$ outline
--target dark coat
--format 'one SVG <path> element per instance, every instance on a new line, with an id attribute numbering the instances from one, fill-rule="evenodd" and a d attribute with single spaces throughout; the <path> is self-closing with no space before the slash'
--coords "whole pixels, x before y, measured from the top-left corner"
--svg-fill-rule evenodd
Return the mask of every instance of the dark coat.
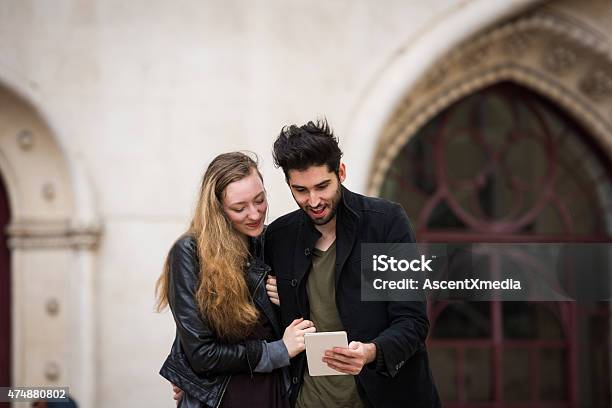
<path id="1" fill-rule="evenodd" d="M 195 295 L 199 279 L 200 270 L 195 239 L 185 234 L 175 242 L 169 254 L 170 277 L 169 302 L 177 328 L 176 337 L 169 355 L 161 368 L 160 373 L 164 378 L 178 386 L 188 394 L 203 403 L 203 406 L 214 408 L 218 407 L 232 374 L 237 373 L 252 373 L 259 361 L 263 351 L 263 340 L 250 340 L 232 344 L 222 343 L 200 316 L 196 306 Z M 245 272 L 247 284 L 255 305 L 269 320 L 277 338 L 282 338 L 282 333 L 276 312 L 269 300 L 265 288 L 265 279 L 270 269 L 257 254 L 261 254 L 261 240 L 252 240 L 252 253 L 256 254 L 250 261 Z"/>
<path id="2" fill-rule="evenodd" d="M 425 342 L 429 327 L 425 302 L 361 302 L 361 243 L 410 243 L 416 241 L 408 218 L 400 205 L 381 199 L 367 197 L 353 193 L 342 186 L 342 198 L 337 211 L 336 238 L 336 303 L 340 318 L 350 341 L 373 342 L 377 345 L 377 362 L 367 365 L 355 379 L 360 396 L 365 403 L 374 407 L 439 407 L 440 403 L 429 365 Z M 276 275 L 281 307 L 281 319 L 284 326 L 299 317 L 309 318 L 310 310 L 306 284 L 311 264 L 311 254 L 320 234 L 306 213 L 300 209 L 277 219 L 266 230 L 266 263 L 271 266 Z M 292 387 L 290 396 L 294 402 L 297 397 L 306 363 L 305 352 L 292 359 Z"/>

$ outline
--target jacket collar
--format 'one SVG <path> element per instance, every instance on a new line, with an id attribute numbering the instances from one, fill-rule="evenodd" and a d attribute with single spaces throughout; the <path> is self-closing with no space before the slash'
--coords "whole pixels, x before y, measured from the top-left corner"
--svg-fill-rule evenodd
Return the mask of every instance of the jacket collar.
<path id="1" fill-rule="evenodd" d="M 350 222 L 356 225 L 358 224 L 360 217 L 358 213 L 356 208 L 357 204 L 357 195 L 349 190 L 341 184 L 341 193 L 342 195 L 341 200 L 341 204 L 339 210 L 343 210 L 350 214 L 351 219 Z"/>
<path id="2" fill-rule="evenodd" d="M 360 219 L 359 213 L 354 209 L 356 198 L 354 193 L 342 186 L 342 199 L 337 212 L 336 229 L 336 262 L 335 285 L 338 286 L 341 274 L 344 268 L 344 265 L 356 242 L 358 226 Z"/>

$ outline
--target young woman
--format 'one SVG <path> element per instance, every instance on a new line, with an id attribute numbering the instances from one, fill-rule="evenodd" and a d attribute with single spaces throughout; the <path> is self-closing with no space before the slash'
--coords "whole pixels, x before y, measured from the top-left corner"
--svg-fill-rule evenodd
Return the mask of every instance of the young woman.
<path id="1" fill-rule="evenodd" d="M 265 279 L 271 269 L 263 261 L 263 242 L 262 235 L 267 208 L 266 195 L 261 175 L 254 160 L 240 152 L 221 154 L 210 163 L 203 177 L 196 210 L 188 231 L 179 238 L 170 250 L 156 288 L 159 311 L 169 305 L 176 323 L 176 338 L 160 374 L 184 391 L 179 407 L 289 407 L 288 399 L 284 397 L 288 378 L 284 367 L 289 366 L 289 359 L 304 350 L 304 334 L 315 331 L 312 322 L 300 319 L 295 321 L 282 332 L 275 310 L 266 294 Z"/>

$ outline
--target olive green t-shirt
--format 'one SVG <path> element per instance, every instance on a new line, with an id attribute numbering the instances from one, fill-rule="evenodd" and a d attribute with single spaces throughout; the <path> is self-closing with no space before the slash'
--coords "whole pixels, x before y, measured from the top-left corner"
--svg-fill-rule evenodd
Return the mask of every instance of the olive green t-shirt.
<path id="1" fill-rule="evenodd" d="M 344 331 L 337 309 L 335 299 L 335 278 L 336 244 L 335 241 L 325 252 L 314 248 L 313 253 L 311 270 L 307 282 L 307 290 L 310 306 L 310 320 L 314 322 L 317 332 L 336 331 Z M 304 373 L 304 380 L 297 399 L 296 408 L 328 407 L 364 407 L 358 393 L 354 377 L 349 375 L 310 377 L 307 366 Z"/>

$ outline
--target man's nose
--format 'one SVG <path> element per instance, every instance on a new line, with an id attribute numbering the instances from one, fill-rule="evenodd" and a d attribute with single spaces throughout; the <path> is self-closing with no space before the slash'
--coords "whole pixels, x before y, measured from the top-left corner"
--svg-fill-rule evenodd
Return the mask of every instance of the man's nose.
<path id="1" fill-rule="evenodd" d="M 316 192 L 311 192 L 309 196 L 309 205 L 310 207 L 315 208 L 320 204 L 320 198 Z"/>

